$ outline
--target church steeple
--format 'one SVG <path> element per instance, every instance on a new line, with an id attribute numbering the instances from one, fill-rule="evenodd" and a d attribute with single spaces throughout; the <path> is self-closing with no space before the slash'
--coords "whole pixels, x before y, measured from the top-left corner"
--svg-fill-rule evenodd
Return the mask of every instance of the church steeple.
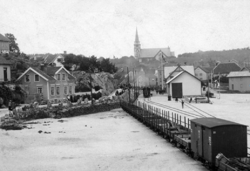
<path id="1" fill-rule="evenodd" d="M 137 60 L 140 56 L 141 44 L 140 43 L 138 34 L 137 29 L 136 27 L 136 32 L 134 46 L 134 56 Z"/>
<path id="2" fill-rule="evenodd" d="M 136 33 L 135 40 L 135 44 L 140 44 L 138 35 L 137 28 L 136 29 Z"/>

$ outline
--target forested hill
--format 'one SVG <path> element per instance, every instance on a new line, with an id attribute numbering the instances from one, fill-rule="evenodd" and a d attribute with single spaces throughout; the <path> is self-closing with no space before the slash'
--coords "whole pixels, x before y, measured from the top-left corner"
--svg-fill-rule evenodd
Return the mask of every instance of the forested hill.
<path id="1" fill-rule="evenodd" d="M 228 50 L 218 51 L 200 51 L 192 53 L 186 53 L 178 55 L 178 61 L 184 61 L 188 63 L 192 62 L 190 61 L 195 61 L 196 63 L 201 61 L 206 62 L 218 61 L 223 62 L 235 61 L 238 62 L 239 65 L 243 66 L 244 64 L 244 62 L 250 62 L 250 50 L 248 46 L 247 48 L 237 49 Z"/>

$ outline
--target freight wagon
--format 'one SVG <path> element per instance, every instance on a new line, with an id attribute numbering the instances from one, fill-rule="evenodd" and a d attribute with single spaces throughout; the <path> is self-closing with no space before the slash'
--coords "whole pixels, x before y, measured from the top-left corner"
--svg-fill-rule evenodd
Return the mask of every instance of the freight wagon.
<path id="1" fill-rule="evenodd" d="M 248 164 L 250 160 L 247 155 L 247 127 L 248 126 L 218 118 L 207 117 L 195 119 L 186 122 L 186 118 L 183 122 L 182 120 L 172 116 L 168 112 L 161 110 L 149 105 L 141 104 L 138 106 L 125 102 L 121 102 L 121 106 L 123 110 L 130 114 L 173 144 L 181 149 L 192 157 L 201 161 L 211 168 L 215 168 L 224 171 L 231 169 L 231 171 L 250 170 L 250 165 Z"/>

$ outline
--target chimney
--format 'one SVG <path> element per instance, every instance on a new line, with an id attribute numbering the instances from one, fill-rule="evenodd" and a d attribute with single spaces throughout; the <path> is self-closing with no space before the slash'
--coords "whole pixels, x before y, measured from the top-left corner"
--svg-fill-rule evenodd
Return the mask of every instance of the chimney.
<path id="1" fill-rule="evenodd" d="M 68 54 L 67 53 L 67 51 L 64 51 L 64 55 Z"/>
<path id="2" fill-rule="evenodd" d="M 41 64 L 40 66 L 40 70 L 46 73 L 47 73 L 47 65 L 45 64 Z"/>

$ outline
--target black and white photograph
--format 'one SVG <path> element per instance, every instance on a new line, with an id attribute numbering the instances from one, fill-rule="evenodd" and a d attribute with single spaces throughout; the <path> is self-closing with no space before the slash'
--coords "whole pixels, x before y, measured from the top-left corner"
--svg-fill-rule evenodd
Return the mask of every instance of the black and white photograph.
<path id="1" fill-rule="evenodd" d="M 0 0 L 0 171 L 250 171 L 250 0 L 93 0 Z"/>

